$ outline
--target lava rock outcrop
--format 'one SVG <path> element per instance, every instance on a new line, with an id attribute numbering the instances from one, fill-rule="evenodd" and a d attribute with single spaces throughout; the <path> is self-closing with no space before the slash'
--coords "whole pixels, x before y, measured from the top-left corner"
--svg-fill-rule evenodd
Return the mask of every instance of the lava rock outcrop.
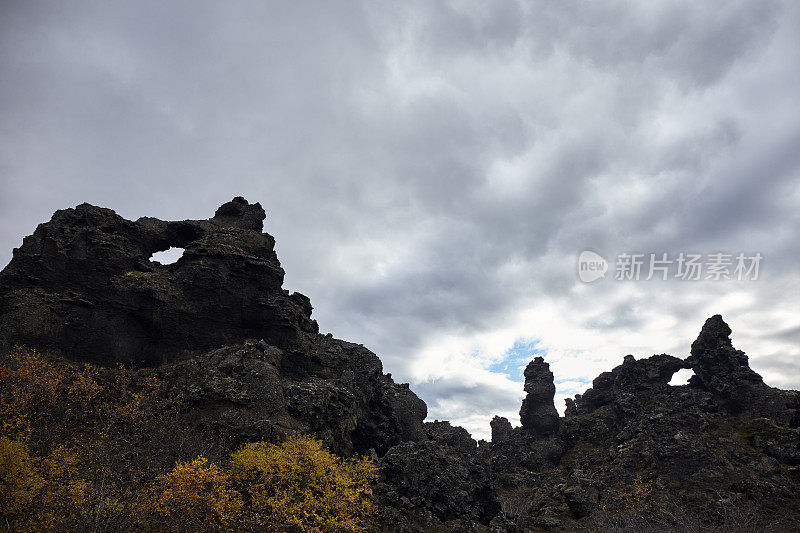
<path id="1" fill-rule="evenodd" d="M 521 427 L 510 428 L 498 417 L 492 421 L 493 440 L 478 452 L 491 467 L 493 481 L 504 509 L 493 522 L 496 528 L 516 531 L 557 530 L 706 530 L 713 531 L 792 530 L 800 518 L 800 429 L 796 412 L 800 393 L 771 388 L 749 367 L 747 355 L 731 346 L 730 329 L 718 314 L 706 321 L 686 360 L 663 354 L 637 360 L 632 354 L 624 357 L 622 364 L 598 376 L 586 392 L 566 401 L 565 416 L 546 438 L 539 437 L 541 420 L 533 415 L 532 405 L 549 413 L 553 376 L 540 357 L 527 367 Z M 694 375 L 685 386 L 669 385 L 675 371 L 692 368 Z"/>
<path id="2" fill-rule="evenodd" d="M 379 484 L 376 494 L 381 505 L 384 523 L 391 524 L 390 530 L 400 532 L 425 531 L 483 531 L 500 510 L 490 476 L 490 472 L 477 453 L 477 444 L 463 428 L 451 426 L 448 422 L 425 423 L 428 441 L 403 443 L 390 449 L 379 461 L 383 482 Z"/>
<path id="3" fill-rule="evenodd" d="M 164 221 L 149 217 L 129 222 L 111 210 L 86 204 L 56 212 L 15 250 L 10 264 L 0 273 L 0 350 L 22 345 L 76 362 L 155 368 L 157 372 L 187 404 L 185 417 L 200 435 L 216 434 L 215 443 L 229 450 L 248 440 L 277 442 L 296 432 L 313 434 L 335 452 L 344 455 L 371 453 L 382 465 L 382 479 L 376 489 L 385 523 L 394 530 L 401 526 L 410 531 L 439 526 L 461 530 L 488 524 L 499 509 L 487 468 L 477 457 L 477 444 L 464 429 L 442 422 L 423 424 L 428 408 L 405 384 L 397 384 L 383 371 L 380 359 L 365 347 L 319 334 L 308 297 L 282 290 L 284 274 L 274 250 L 275 239 L 263 231 L 264 209 L 239 197 L 221 206 L 208 220 Z M 173 264 L 163 265 L 150 259 L 153 253 L 173 247 L 184 248 L 183 256 Z"/>
<path id="4" fill-rule="evenodd" d="M 230 444 L 250 440 L 278 440 L 292 432 L 314 432 L 333 449 L 343 454 L 374 449 L 382 454 L 400 442 L 426 439 L 422 423 L 428 408 L 411 390 L 383 374 L 380 359 L 364 347 L 319 334 L 308 297 L 282 290 L 284 274 L 274 250 L 274 238 L 262 232 L 265 213 L 261 206 L 238 197 L 222 205 L 211 219 L 170 222 L 149 218 L 127 221 L 111 210 L 86 204 L 56 212 L 50 221 L 39 226 L 14 253 L 11 263 L 0 273 L 0 348 L 26 345 L 41 351 L 58 353 L 71 360 L 131 366 L 157 366 L 196 410 L 192 416 L 202 425 L 213 426 Z M 150 260 L 152 253 L 174 247 L 186 249 L 175 264 L 165 265 Z"/>
<path id="5" fill-rule="evenodd" d="M 589 413 L 606 405 L 615 405 L 619 408 L 623 408 L 626 401 L 633 398 L 639 393 L 652 394 L 671 390 L 669 383 L 672 377 L 678 370 L 690 368 L 689 362 L 666 354 L 658 354 L 645 359 L 638 360 L 632 355 L 625 356 L 621 365 L 608 372 L 604 372 L 594 379 L 591 387 L 585 393 L 577 395 L 574 399 L 567 399 L 566 416 Z M 629 408 L 636 409 L 636 405 L 632 404 Z"/>
<path id="6" fill-rule="evenodd" d="M 542 357 L 537 357 L 528 364 L 524 371 L 524 390 L 527 394 L 520 409 L 520 418 L 523 430 L 533 435 L 540 436 L 547 436 L 557 432 L 560 419 L 553 402 L 556 389 L 553 379 L 553 374 Z"/>
<path id="7" fill-rule="evenodd" d="M 381 466 L 381 478 L 374 491 L 384 531 L 676 530 L 718 531 L 791 530 L 800 519 L 800 393 L 768 387 L 730 340 L 731 330 L 718 314 L 707 320 L 686 359 L 663 354 L 641 359 L 627 355 L 619 366 L 598 376 L 587 391 L 568 401 L 563 419 L 554 407 L 555 383 L 548 364 L 539 356 L 526 367 L 520 427 L 499 416 L 491 420 L 492 442 L 477 444 L 464 429 L 442 422 L 424 423 L 428 407 L 406 385 L 394 383 L 376 355 L 363 346 L 320 334 L 307 296 L 282 290 L 284 274 L 274 250 L 274 239 L 263 231 L 264 209 L 235 197 L 207 220 L 163 221 L 149 217 L 129 222 L 110 210 L 85 204 L 57 212 L 17 248 L 9 265 L 0 274 L 0 350 L 23 345 L 75 362 L 119 364 L 158 374 L 186 403 L 185 419 L 203 435 L 213 434 L 221 456 L 244 441 L 278 441 L 295 432 L 314 434 L 338 454 L 369 453 Z M 185 248 L 182 258 L 169 266 L 150 260 L 153 253 L 172 247 Z M 694 375 L 686 386 L 669 385 L 674 372 L 692 368 Z"/>
<path id="8" fill-rule="evenodd" d="M 0 275 L 0 340 L 6 349 L 12 343 L 28 345 L 41 350 L 58 350 L 69 356 L 101 363 L 119 362 L 130 365 L 151 365 L 250 339 L 262 339 L 282 349 L 302 348 L 305 333 L 317 333 L 317 323 L 310 318 L 311 306 L 307 296 L 282 290 L 284 274 L 274 250 L 274 238 L 261 231 L 265 214 L 260 204 L 250 204 L 241 197 L 222 205 L 211 219 L 168 222 L 148 217 L 129 222 L 111 210 L 86 204 L 56 212 L 50 221 L 41 225 L 14 251 L 12 260 Z M 185 248 L 183 255 L 175 264 L 163 265 L 150 260 L 152 254 L 172 247 Z"/>
<path id="9" fill-rule="evenodd" d="M 720 315 L 714 315 L 706 321 L 698 337 L 691 346 L 691 354 L 685 362 L 694 370 L 694 375 L 690 380 L 690 385 L 708 390 L 733 414 L 747 413 L 751 416 L 771 418 L 782 424 L 791 424 L 796 427 L 800 422 L 798 415 L 799 409 L 798 396 L 765 385 L 761 376 L 750 368 L 747 355 L 743 352 L 734 348 L 730 338 L 731 330 Z"/>

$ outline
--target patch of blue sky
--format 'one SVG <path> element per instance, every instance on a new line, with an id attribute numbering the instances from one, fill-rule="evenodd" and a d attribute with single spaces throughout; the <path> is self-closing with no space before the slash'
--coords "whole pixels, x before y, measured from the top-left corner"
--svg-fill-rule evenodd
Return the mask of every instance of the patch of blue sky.
<path id="1" fill-rule="evenodd" d="M 507 375 L 510 380 L 521 383 L 524 382 L 523 371 L 527 364 L 533 359 L 538 356 L 542 356 L 546 359 L 547 353 L 546 349 L 539 347 L 540 343 L 540 339 L 521 338 L 516 340 L 513 346 L 504 353 L 502 359 L 491 364 L 488 368 L 489 371 Z"/>
<path id="2" fill-rule="evenodd" d="M 574 384 L 572 383 L 583 385 L 589 384 L 593 381 L 591 379 L 579 377 L 574 378 L 570 378 L 558 379 L 559 378 L 554 379 L 554 383 L 558 385 L 559 384 Z"/>

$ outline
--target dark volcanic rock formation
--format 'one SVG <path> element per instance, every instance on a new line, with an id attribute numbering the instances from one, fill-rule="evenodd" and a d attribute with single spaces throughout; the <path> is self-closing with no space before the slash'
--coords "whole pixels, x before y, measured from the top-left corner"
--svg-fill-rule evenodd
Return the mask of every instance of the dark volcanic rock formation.
<path id="1" fill-rule="evenodd" d="M 511 436 L 513 429 L 511 424 L 507 418 L 498 416 L 496 416 L 490 421 L 491 435 L 491 442 L 496 443 L 506 440 Z"/>
<path id="2" fill-rule="evenodd" d="M 85 204 L 56 212 L 50 221 L 41 225 L 15 251 L 11 262 L 0 275 L 0 342 L 26 344 L 42 350 L 57 349 L 69 356 L 105 363 L 119 361 L 128 364 L 154 364 L 252 338 L 262 339 L 282 349 L 302 348 L 305 333 L 317 333 L 317 324 L 310 318 L 311 306 L 306 296 L 281 290 L 284 274 L 274 250 L 274 238 L 261 231 L 265 213 L 259 204 L 250 204 L 240 197 L 221 206 L 210 220 L 166 222 L 149 217 L 129 222 L 110 210 Z M 162 265 L 149 259 L 153 253 L 173 247 L 185 248 L 184 256 L 172 265 Z"/>
<path id="3" fill-rule="evenodd" d="M 489 471 L 476 453 L 477 444 L 462 427 L 453 427 L 447 422 L 425 423 L 426 432 L 430 440 L 416 443 L 405 443 L 394 447 L 379 461 L 384 482 L 380 484 L 377 493 L 384 515 L 384 522 L 392 524 L 391 531 L 473 531 L 480 524 L 488 525 L 499 509 Z"/>
<path id="4" fill-rule="evenodd" d="M 731 345 L 729 328 L 718 314 L 707 321 L 686 360 L 663 354 L 637 360 L 629 354 L 619 366 L 597 377 L 588 391 L 567 402 L 567 410 L 558 430 L 546 439 L 537 438 L 526 428 L 532 425 L 528 403 L 523 403 L 521 428 L 497 430 L 498 438 L 481 454 L 491 466 L 494 483 L 504 510 L 494 524 L 519 531 L 544 529 L 587 530 L 711 530 L 715 531 L 794 530 L 800 516 L 800 430 L 797 416 L 800 393 L 769 388 L 749 366 L 746 355 Z M 552 376 L 538 357 L 526 370 L 525 391 L 538 391 L 537 406 L 551 395 Z M 689 367 L 696 373 L 686 386 L 669 386 L 673 373 Z M 504 426 L 493 420 L 492 429 Z"/>
<path id="5" fill-rule="evenodd" d="M 741 394 L 741 388 L 757 388 L 763 384 L 762 377 L 749 367 L 747 354 L 734 348 L 730 339 L 731 329 L 723 320 L 720 315 L 714 315 L 707 320 L 698 337 L 691 346 L 691 355 L 687 362 L 694 369 L 695 375 L 691 380 L 693 384 L 702 386 L 716 395 L 730 399 Z"/>
<path id="6" fill-rule="evenodd" d="M 170 222 L 150 218 L 128 221 L 110 210 L 85 204 L 57 212 L 16 249 L 11 263 L 0 273 L 0 350 L 24 345 L 75 361 L 154 367 L 187 403 L 187 420 L 204 434 L 213 433 L 228 450 L 246 441 L 278 441 L 295 432 L 314 434 L 339 454 L 374 453 L 384 467 L 378 491 L 384 517 L 393 530 L 404 524 L 410 531 L 449 523 L 458 530 L 489 522 L 498 509 L 486 467 L 477 460 L 477 444 L 464 429 L 442 422 L 422 425 L 428 408 L 405 384 L 395 384 L 390 375 L 383 375 L 380 359 L 364 347 L 319 334 L 308 297 L 282 290 L 284 272 L 274 251 L 274 239 L 262 231 L 265 214 L 261 206 L 237 197 L 220 207 L 211 219 Z M 153 253 L 172 247 L 185 248 L 182 258 L 170 266 L 149 260 Z"/>
<path id="7" fill-rule="evenodd" d="M 567 399 L 566 416 L 582 413 L 588 413 L 606 405 L 615 404 L 618 408 L 637 409 L 636 403 L 626 406 L 626 402 L 634 397 L 639 393 L 649 393 L 653 394 L 670 390 L 669 382 L 674 374 L 681 369 L 689 368 L 688 362 L 666 354 L 659 354 L 646 359 L 636 360 L 631 354 L 624 357 L 623 364 L 608 372 L 604 372 L 594 379 L 591 387 L 582 395 L 577 395 L 574 400 Z"/>
<path id="8" fill-rule="evenodd" d="M 312 431 L 324 439 L 332 448 L 343 453 L 373 449 L 383 453 L 398 442 L 425 439 L 422 421 L 426 415 L 426 406 L 412 391 L 383 374 L 380 360 L 366 348 L 319 334 L 308 297 L 282 290 L 284 272 L 274 251 L 274 238 L 261 230 L 265 214 L 260 205 L 237 198 L 221 206 L 209 220 L 166 222 L 149 217 L 129 222 L 110 210 L 85 204 L 55 213 L 50 222 L 42 224 L 14 252 L 13 260 L 0 274 L 0 343 L 5 349 L 17 344 L 60 353 L 73 360 L 132 365 L 157 365 L 196 407 L 195 417 L 202 424 L 216 427 L 232 443 L 250 439 L 276 440 L 293 431 Z M 162 265 L 149 259 L 153 253 L 171 247 L 186 248 L 182 257 L 174 264 Z"/>
<path id="9" fill-rule="evenodd" d="M 761 376 L 749 367 L 747 354 L 734 348 L 730 339 L 731 330 L 720 315 L 714 315 L 706 321 L 698 337 L 691 346 L 691 355 L 685 362 L 692 367 L 695 375 L 690 379 L 690 385 L 707 390 L 729 410 L 734 414 L 745 412 L 754 417 L 764 417 L 774 419 L 780 423 L 798 425 L 798 411 L 797 396 L 775 389 L 764 384 Z"/>
<path id="10" fill-rule="evenodd" d="M 271 236 L 261 231 L 265 213 L 260 206 L 235 197 L 207 220 L 168 222 L 150 218 L 128 221 L 109 210 L 85 204 L 58 212 L 26 239 L 0 275 L 0 350 L 21 344 L 71 360 L 147 367 L 185 400 L 186 421 L 227 451 L 245 441 L 277 441 L 294 432 L 313 433 L 339 454 L 370 453 L 381 467 L 381 480 L 375 489 L 384 531 L 693 530 L 726 531 L 791 530 L 800 520 L 800 393 L 771 388 L 749 367 L 747 355 L 731 346 L 730 329 L 718 314 L 708 319 L 686 360 L 664 354 L 642 359 L 626 356 L 621 365 L 597 377 L 586 392 L 568 401 L 564 419 L 559 417 L 553 403 L 555 385 L 548 364 L 539 356 L 526 367 L 520 428 L 497 416 L 491 422 L 492 442 L 478 445 L 465 430 L 445 422 L 423 423 L 427 406 L 404 384 L 395 384 L 376 355 L 364 347 L 319 334 L 308 297 L 282 290 L 283 274 Z M 186 250 L 172 266 L 150 261 L 152 253 L 175 246 Z M 695 374 L 686 386 L 669 386 L 673 373 L 690 367 Z"/>
<path id="11" fill-rule="evenodd" d="M 540 436 L 547 436 L 557 432 L 559 425 L 559 416 L 553 402 L 555 391 L 552 373 L 542 357 L 537 357 L 529 363 L 524 372 L 525 381 L 524 389 L 528 396 L 523 400 L 520 412 L 520 417 L 523 430 L 533 435 Z"/>

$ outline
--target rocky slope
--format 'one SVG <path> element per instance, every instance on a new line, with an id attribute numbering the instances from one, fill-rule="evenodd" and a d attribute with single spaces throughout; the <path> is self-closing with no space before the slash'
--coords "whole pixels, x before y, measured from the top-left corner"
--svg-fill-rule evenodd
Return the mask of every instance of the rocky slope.
<path id="1" fill-rule="evenodd" d="M 731 345 L 729 328 L 718 314 L 708 319 L 685 360 L 664 354 L 638 360 L 628 354 L 621 365 L 597 377 L 588 391 L 567 402 L 567 410 L 557 433 L 543 434 L 535 428 L 552 425 L 549 409 L 543 409 L 552 377 L 545 362 L 537 360 L 526 369 L 526 391 L 530 391 L 522 410 L 523 427 L 509 430 L 507 421 L 495 419 L 492 443 L 479 452 L 491 466 L 493 481 L 504 499 L 524 497 L 523 508 L 504 517 L 511 526 L 524 530 L 542 528 L 606 530 L 796 530 L 800 513 L 800 419 L 800 393 L 770 388 L 749 368 L 746 355 Z M 695 371 L 687 386 L 668 385 L 674 372 L 687 367 Z M 530 405 L 532 393 L 541 414 L 532 417 L 525 406 Z"/>
<path id="2" fill-rule="evenodd" d="M 283 271 L 274 251 L 274 239 L 263 231 L 264 210 L 237 197 L 206 220 L 168 222 L 146 217 L 129 222 L 110 210 L 85 204 L 58 212 L 26 239 L 0 275 L 0 349 L 23 344 L 68 360 L 153 368 L 189 405 L 186 419 L 230 448 L 250 440 L 279 441 L 294 431 L 313 433 L 339 454 L 374 453 L 383 477 L 375 491 L 387 531 L 689 530 L 791 530 L 800 520 L 800 394 L 771 388 L 749 367 L 747 356 L 732 346 L 728 327 L 719 315 L 709 318 L 685 360 L 664 354 L 638 360 L 626 355 L 621 365 L 595 379 L 591 388 L 567 403 L 565 417 L 559 417 L 553 402 L 555 388 L 548 364 L 538 357 L 526 367 L 520 428 L 500 416 L 491 421 L 492 442 L 476 443 L 465 430 L 443 422 L 423 423 L 427 407 L 406 385 L 394 383 L 375 354 L 362 346 L 319 334 L 308 297 L 282 290 Z M 153 253 L 174 246 L 186 249 L 181 259 L 168 266 L 149 260 Z M 695 373 L 687 386 L 669 386 L 673 373 L 686 367 Z"/>
<path id="3" fill-rule="evenodd" d="M 0 274 L 0 346 L 9 349 L 17 344 L 57 353 L 74 360 L 134 366 L 159 365 L 162 371 L 198 408 L 197 417 L 219 427 L 219 432 L 233 442 L 249 439 L 277 440 L 294 430 L 316 432 L 335 450 L 346 454 L 374 449 L 381 454 L 399 442 L 423 440 L 426 406 L 412 391 L 383 374 L 380 359 L 362 346 L 320 335 L 307 296 L 282 290 L 284 273 L 274 251 L 274 238 L 261 230 L 265 214 L 261 206 L 237 198 L 221 206 L 209 220 L 168 222 L 146 217 L 129 222 L 110 210 L 85 204 L 56 212 L 50 221 L 41 225 L 14 252 L 12 261 Z M 182 258 L 169 266 L 149 260 L 153 253 L 173 247 L 185 248 Z"/>

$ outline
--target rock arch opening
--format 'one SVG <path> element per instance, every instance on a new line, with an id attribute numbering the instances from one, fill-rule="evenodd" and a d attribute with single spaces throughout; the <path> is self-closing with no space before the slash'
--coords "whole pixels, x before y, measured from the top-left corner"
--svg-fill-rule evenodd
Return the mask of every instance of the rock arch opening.
<path id="1" fill-rule="evenodd" d="M 680 369 L 674 373 L 670 381 L 669 380 L 669 385 L 674 386 L 678 386 L 687 385 L 689 380 L 694 374 L 693 369 Z"/>
<path id="2" fill-rule="evenodd" d="M 185 249 L 178 247 L 171 247 L 166 250 L 156 252 L 150 257 L 150 261 L 159 263 L 163 265 L 168 265 L 173 264 L 179 260 L 183 255 Z"/>

